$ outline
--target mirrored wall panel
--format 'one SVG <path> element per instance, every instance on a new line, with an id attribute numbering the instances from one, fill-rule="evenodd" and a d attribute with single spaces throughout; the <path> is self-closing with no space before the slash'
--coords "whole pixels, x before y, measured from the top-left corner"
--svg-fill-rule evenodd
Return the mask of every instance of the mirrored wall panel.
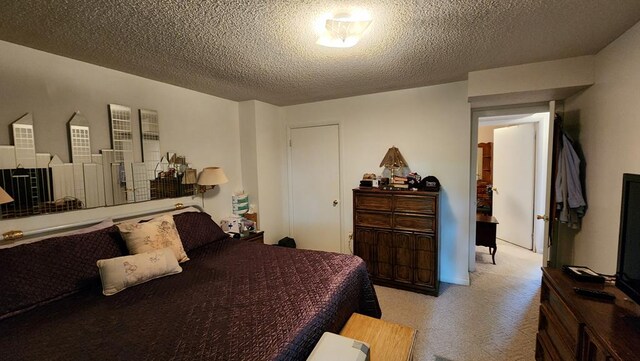
<path id="1" fill-rule="evenodd" d="M 135 201 L 135 195 L 131 165 L 133 162 L 133 142 L 131 118 L 131 109 L 126 106 L 114 104 L 109 104 L 109 111 L 111 135 L 112 148 L 114 152 L 114 162 L 119 164 L 116 177 L 117 182 L 112 183 L 115 186 L 121 187 L 114 196 L 114 204 L 131 203 Z M 123 197 L 119 196 L 122 192 Z M 112 170 L 112 177 L 114 175 Z"/>
<path id="2" fill-rule="evenodd" d="M 155 179 L 161 170 L 157 168 L 161 160 L 160 139 L 158 115 L 157 111 L 144 109 L 140 109 L 139 112 L 140 127 L 141 131 L 142 155 L 142 159 L 146 166 L 149 179 Z"/>
<path id="3" fill-rule="evenodd" d="M 185 157 L 172 152 L 165 154 L 161 153 L 158 118 L 158 112 L 151 110 L 139 110 L 143 161 L 135 163 L 133 153 L 134 139 L 132 128 L 131 108 L 109 103 L 108 109 L 112 148 L 100 150 L 99 154 L 92 154 L 90 120 L 79 112 L 74 112 L 67 124 L 70 163 L 66 163 L 58 154 L 36 153 L 33 115 L 28 113 L 12 123 L 11 132 L 14 145 L 0 145 L 0 186 L 13 200 L 3 199 L 0 205 L 0 218 L 11 218 L 144 201 L 156 199 L 194 195 L 197 171 L 188 166 Z"/>

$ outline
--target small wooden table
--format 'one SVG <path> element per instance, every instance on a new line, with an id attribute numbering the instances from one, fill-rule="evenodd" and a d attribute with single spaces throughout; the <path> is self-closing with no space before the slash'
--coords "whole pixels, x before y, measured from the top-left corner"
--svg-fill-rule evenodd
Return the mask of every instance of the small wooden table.
<path id="1" fill-rule="evenodd" d="M 370 345 L 370 361 L 407 361 L 412 360 L 413 354 L 413 346 L 416 334 L 416 330 L 409 327 L 354 313 L 343 328 L 340 335 L 364 342 Z"/>
<path id="2" fill-rule="evenodd" d="M 497 224 L 499 223 L 495 217 L 482 214 L 476 214 L 476 245 L 489 247 L 489 251 L 492 257 L 493 264 L 495 265 L 495 254 L 497 250 L 496 239 L 496 232 Z"/>

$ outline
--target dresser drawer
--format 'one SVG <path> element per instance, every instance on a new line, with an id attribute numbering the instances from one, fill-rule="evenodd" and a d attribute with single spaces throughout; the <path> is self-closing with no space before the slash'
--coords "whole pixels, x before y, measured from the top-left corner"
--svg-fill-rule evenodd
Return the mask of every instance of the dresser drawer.
<path id="1" fill-rule="evenodd" d="M 547 334 L 539 332 L 536 337 L 536 341 L 535 358 L 536 361 L 561 361 L 560 355 L 558 356 L 549 339 Z"/>
<path id="2" fill-rule="evenodd" d="M 540 304 L 539 325 L 539 333 L 546 336 L 547 342 L 547 352 L 555 354 L 561 360 L 575 360 L 576 358 L 577 345 L 574 340 L 572 340 L 567 331 L 560 323 L 556 314 L 548 309 L 545 304 Z"/>
<path id="3" fill-rule="evenodd" d="M 356 209 L 371 210 L 388 211 L 392 211 L 392 197 L 390 196 L 381 195 L 355 194 L 354 204 Z"/>
<path id="4" fill-rule="evenodd" d="M 415 213 L 430 214 L 436 214 L 436 202 L 435 197 L 429 196 L 405 196 L 399 197 L 395 196 L 393 199 L 393 208 L 395 212 Z"/>
<path id="5" fill-rule="evenodd" d="M 355 222 L 354 226 L 376 227 L 381 228 L 392 228 L 392 218 L 389 213 L 374 212 L 362 211 L 355 211 Z"/>
<path id="6" fill-rule="evenodd" d="M 434 232 L 435 230 L 436 219 L 432 216 L 428 216 L 416 215 L 401 213 L 393 213 L 393 225 L 394 229 L 398 230 L 402 230 L 424 232 Z"/>
<path id="7" fill-rule="evenodd" d="M 566 332 L 567 343 L 572 344 L 574 355 L 577 351 L 577 347 L 580 333 L 580 325 L 576 317 L 553 289 L 547 285 L 545 280 L 543 278 L 542 289 L 542 295 L 541 306 L 545 306 L 545 309 L 554 316 L 558 323 Z"/>

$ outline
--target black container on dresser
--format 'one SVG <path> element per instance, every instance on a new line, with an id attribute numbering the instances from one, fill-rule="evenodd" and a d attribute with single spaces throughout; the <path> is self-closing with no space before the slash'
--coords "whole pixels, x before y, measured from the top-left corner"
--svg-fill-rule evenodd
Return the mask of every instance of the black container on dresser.
<path id="1" fill-rule="evenodd" d="M 437 296 L 439 291 L 439 268 L 438 264 L 439 250 L 439 192 L 384 190 L 373 188 L 358 188 L 353 190 L 354 253 L 362 258 L 366 263 L 370 277 L 375 284 L 408 290 Z"/>

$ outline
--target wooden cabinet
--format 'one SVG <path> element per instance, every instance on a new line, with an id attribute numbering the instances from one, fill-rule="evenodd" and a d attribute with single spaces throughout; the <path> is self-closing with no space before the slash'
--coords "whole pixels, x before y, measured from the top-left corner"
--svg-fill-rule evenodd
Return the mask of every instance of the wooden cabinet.
<path id="1" fill-rule="evenodd" d="M 558 269 L 543 268 L 540 311 L 535 356 L 537 360 L 579 360 L 584 361 L 637 360 L 640 353 L 640 345 L 637 341 L 640 337 L 640 307 L 634 302 L 629 300 L 625 294 L 613 286 L 590 283 L 577 282 Z M 605 290 L 616 295 L 616 301 L 605 301 L 578 295 L 573 291 L 573 287 L 578 287 Z"/>
<path id="2" fill-rule="evenodd" d="M 492 215 L 492 192 L 489 190 L 492 186 L 492 143 L 478 143 L 478 152 L 482 154 L 478 161 L 481 163 L 478 166 L 479 170 L 478 171 L 479 178 L 477 180 L 477 212 L 478 212 L 488 215 Z"/>
<path id="3" fill-rule="evenodd" d="M 375 188 L 367 189 L 359 188 L 353 190 L 354 232 L 354 253 L 362 258 L 365 262 L 372 281 L 377 284 L 414 291 L 437 296 L 439 287 L 438 272 L 438 193 L 417 191 L 388 191 Z"/>
<path id="4" fill-rule="evenodd" d="M 488 183 L 492 183 L 492 157 L 493 145 L 491 141 L 487 143 L 479 143 L 478 147 L 482 153 L 481 162 L 481 170 L 480 179 Z"/>
<path id="5" fill-rule="evenodd" d="M 151 199 L 174 198 L 194 194 L 194 184 L 182 184 L 182 176 L 176 177 L 159 178 L 150 180 L 150 195 Z"/>

